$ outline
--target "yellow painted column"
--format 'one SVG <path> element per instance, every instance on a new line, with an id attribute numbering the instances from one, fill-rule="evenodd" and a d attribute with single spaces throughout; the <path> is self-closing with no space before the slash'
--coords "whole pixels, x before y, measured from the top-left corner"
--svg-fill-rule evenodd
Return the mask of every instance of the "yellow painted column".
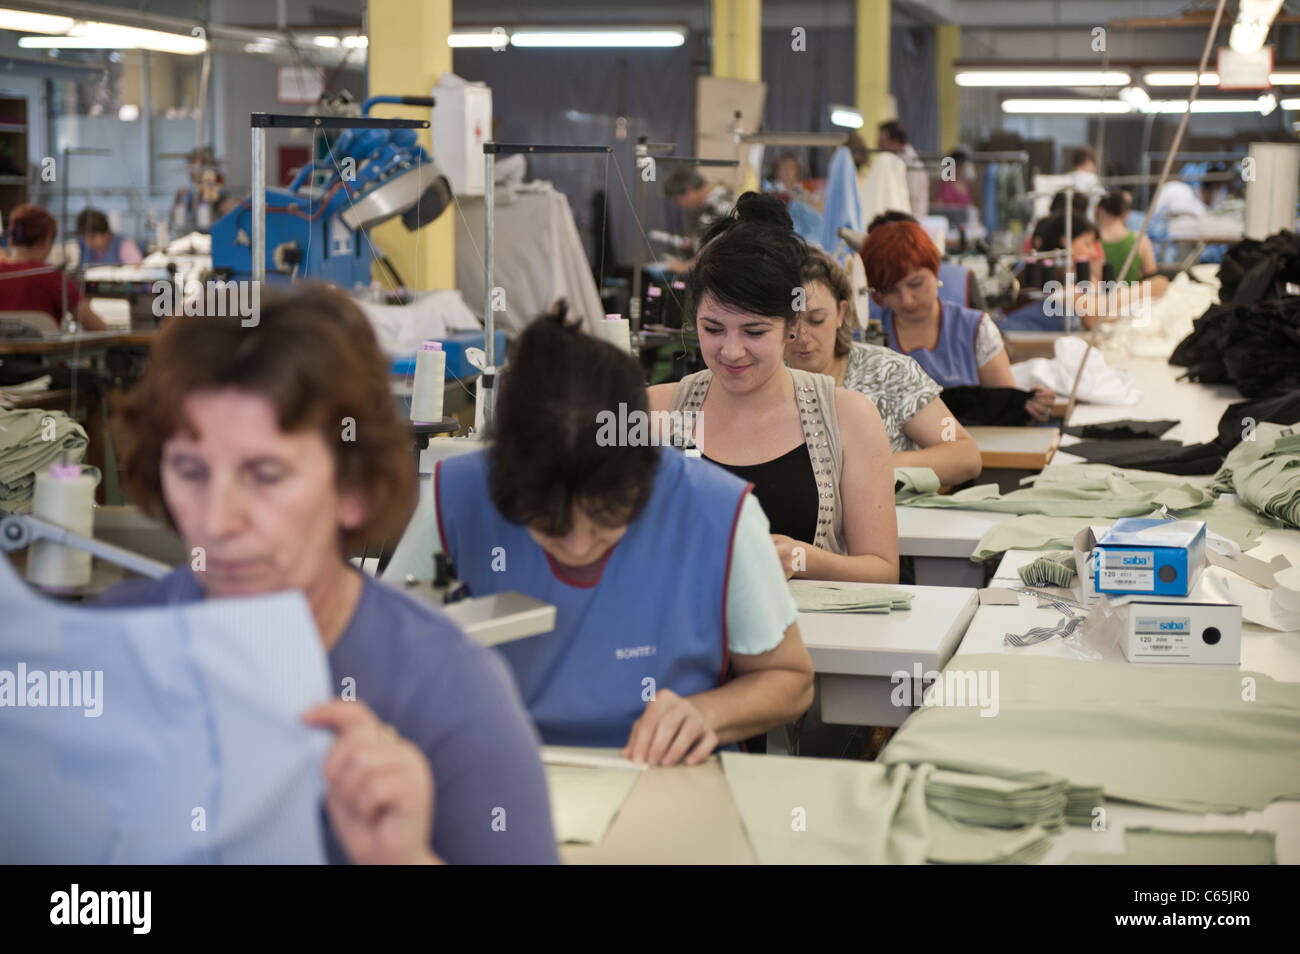
<path id="1" fill-rule="evenodd" d="M 890 94 L 890 0 L 857 0 L 855 29 L 855 104 L 864 119 L 861 133 L 870 147 L 874 148 L 878 124 L 896 118 Z"/>
<path id="2" fill-rule="evenodd" d="M 428 95 L 442 74 L 452 70 L 452 50 L 447 44 L 452 25 L 452 0 L 368 0 L 368 95 Z M 371 236 L 378 250 L 389 257 L 408 287 L 422 290 L 455 288 L 455 211 L 449 207 L 437 220 L 415 232 L 409 232 L 397 218 L 372 229 Z M 430 119 L 430 109 L 381 104 L 373 108 L 373 115 L 380 117 Z M 374 265 L 373 276 L 387 288 L 391 279 L 383 265 Z M 419 138 L 426 151 L 432 150 L 430 130 L 420 130 Z"/>
<path id="3" fill-rule="evenodd" d="M 761 82 L 761 49 L 762 7 L 761 0 L 712 0 L 712 75 L 716 77 Z M 758 174 L 747 168 L 740 191 L 758 191 L 760 184 Z M 744 125 L 752 131 L 758 123 L 747 117 Z"/>
<path id="4" fill-rule="evenodd" d="M 712 76 L 754 81 L 761 81 L 761 0 L 712 0 Z"/>
<path id="5" fill-rule="evenodd" d="M 939 110 L 940 148 L 946 156 L 957 146 L 961 136 L 958 103 L 959 91 L 956 82 L 956 63 L 960 56 L 961 27 L 956 24 L 941 24 L 936 27 L 936 48 L 937 94 Z"/>

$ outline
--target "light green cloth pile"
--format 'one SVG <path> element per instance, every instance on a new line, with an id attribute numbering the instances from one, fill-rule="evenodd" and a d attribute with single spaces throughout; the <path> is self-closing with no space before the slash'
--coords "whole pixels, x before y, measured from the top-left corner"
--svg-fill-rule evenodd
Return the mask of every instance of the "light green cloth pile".
<path id="1" fill-rule="evenodd" d="M 901 505 L 936 508 L 985 510 L 1013 514 L 1037 514 L 1097 519 L 1144 515 L 1163 506 L 1176 513 L 1209 504 L 1215 496 L 1204 479 L 1125 469 L 1103 464 L 1055 465 L 1022 480 L 1023 488 L 1002 495 L 995 484 L 980 485 L 948 495 L 910 492 L 906 488 L 896 492 L 896 502 Z"/>
<path id="2" fill-rule="evenodd" d="M 1188 812 L 1230 812 L 1261 809 L 1276 799 L 1300 799 L 1300 684 L 1282 683 L 1258 673 L 1183 665 L 1142 665 L 994 654 L 957 655 L 948 667 L 996 675 L 997 715 L 986 718 L 977 707 L 924 706 L 907 720 L 880 756 L 885 764 L 933 765 L 939 768 L 1034 782 L 1055 779 L 1070 783 L 1067 819 L 1086 821 L 1099 796 Z"/>
<path id="3" fill-rule="evenodd" d="M 1264 422 L 1255 429 L 1252 440 L 1244 440 L 1231 451 L 1214 477 L 1214 486 L 1218 489 L 1233 493 L 1246 504 L 1294 528 L 1300 528 L 1300 434 L 1294 433 L 1295 428 Z"/>
<path id="4" fill-rule="evenodd" d="M 894 471 L 895 481 L 895 493 L 916 494 L 928 494 L 937 492 L 941 484 L 935 472 L 931 468 L 917 467 L 895 467 Z"/>
<path id="5" fill-rule="evenodd" d="M 962 823 L 987 827 L 1014 828 L 1035 825 L 1051 830 L 1059 830 L 1064 823 L 1068 784 L 1063 780 L 1045 776 L 1038 779 L 1011 779 L 938 769 L 931 774 L 926 791 L 929 806 Z"/>
<path id="6" fill-rule="evenodd" d="M 887 614 L 895 610 L 909 610 L 915 595 L 897 590 L 846 585 L 823 581 L 791 580 L 788 585 L 800 612 L 870 613 L 877 614 Z"/>
<path id="7" fill-rule="evenodd" d="M 1018 568 L 1017 572 L 1024 583 L 1031 587 L 1053 587 L 1064 588 L 1071 587 L 1076 574 L 1076 569 L 1074 553 L 1070 551 L 1047 553 Z"/>
<path id="8" fill-rule="evenodd" d="M 1271 832 L 1213 831 L 1174 831 L 1146 828 L 1127 828 L 1125 832 L 1125 849 L 1124 853 L 1073 852 L 1063 862 L 1070 865 L 1263 865 L 1276 864 L 1275 834 Z"/>
<path id="9" fill-rule="evenodd" d="M 1049 834 L 1039 825 L 1003 828 L 962 824 L 927 805 L 931 767 L 898 765 L 887 768 L 876 762 L 752 755 L 724 752 L 720 754 L 726 779 L 755 855 L 762 864 L 818 864 L 1023 863 L 1038 859 L 1049 845 Z"/>
<path id="10" fill-rule="evenodd" d="M 982 562 L 1011 549 L 1040 550 L 1072 549 L 1075 534 L 1092 522 L 1085 518 L 1030 514 L 1009 518 L 990 528 L 978 542 L 971 556 L 972 561 Z M 1235 541 L 1246 551 L 1258 544 L 1260 536 L 1267 530 L 1282 528 L 1282 523 L 1249 507 L 1230 497 L 1219 497 L 1213 503 L 1177 513 L 1179 519 L 1204 520 L 1209 530 Z M 1149 512 L 1142 516 L 1162 516 L 1158 510 Z"/>
<path id="11" fill-rule="evenodd" d="M 84 429 L 64 412 L 39 409 L 21 410 L 0 410 L 0 513 L 26 513 L 31 511 L 35 484 L 35 474 L 58 462 L 63 452 L 67 450 L 69 463 L 81 463 L 88 443 Z M 53 433 L 43 422 L 48 418 L 53 422 Z M 48 433 L 54 440 L 45 440 Z"/>

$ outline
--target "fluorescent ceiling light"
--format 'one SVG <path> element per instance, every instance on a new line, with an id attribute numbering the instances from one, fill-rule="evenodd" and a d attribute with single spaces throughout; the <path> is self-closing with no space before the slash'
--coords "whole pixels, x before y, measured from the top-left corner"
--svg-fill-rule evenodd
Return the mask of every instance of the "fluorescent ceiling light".
<path id="1" fill-rule="evenodd" d="M 349 49 L 364 48 L 368 47 L 368 37 L 364 35 L 350 35 L 342 37 L 342 46 Z"/>
<path id="2" fill-rule="evenodd" d="M 510 39 L 513 46 L 553 48 L 576 47 L 610 48 L 619 47 L 652 47 L 665 48 L 682 46 L 686 38 L 682 30 L 644 29 L 620 30 L 604 29 L 561 31 L 522 30 L 512 33 Z"/>
<path id="3" fill-rule="evenodd" d="M 75 21 L 69 17 L 52 15 L 0 8 L 0 30 L 39 33 L 66 33 L 73 25 Z"/>
<path id="4" fill-rule="evenodd" d="M 1081 70 L 1043 70 L 1039 71 L 1019 70 L 960 71 L 956 76 L 957 85 L 971 87 L 1037 87 L 1060 86 L 1071 87 L 1086 86 L 1127 86 L 1132 81 L 1129 73 L 1119 71 Z"/>
<path id="5" fill-rule="evenodd" d="M 138 48 L 136 44 L 118 41 L 107 43 L 103 40 L 92 37 L 58 36 L 30 36 L 19 38 L 18 44 L 21 48 L 30 49 L 102 49 L 133 50 Z"/>
<path id="6" fill-rule="evenodd" d="M 496 33 L 488 32 L 453 32 L 448 37 L 448 46 L 455 48 L 475 48 L 501 46 L 509 44 L 509 36 L 502 30 Z"/>
<path id="7" fill-rule="evenodd" d="M 1274 86 L 1287 85 L 1300 85 L 1300 73 L 1290 72 L 1275 72 L 1270 74 L 1270 80 Z"/>
<path id="8" fill-rule="evenodd" d="M 830 120 L 832 124 L 840 127 L 857 129 L 862 127 L 864 123 L 861 113 L 856 109 L 844 106 L 831 106 Z"/>
<path id="9" fill-rule="evenodd" d="M 1132 108 L 1125 102 L 1116 100 L 1060 99 L 1008 99 L 1003 101 L 1002 108 L 1005 113 L 1032 114 L 1123 114 L 1131 112 Z"/>
<path id="10" fill-rule="evenodd" d="M 139 105 L 125 104 L 119 108 L 118 117 L 119 121 L 129 122 L 138 120 L 140 113 Z"/>
<path id="11" fill-rule="evenodd" d="M 1228 44 L 1234 51 L 1245 54 L 1257 52 L 1264 44 L 1272 24 L 1282 4 L 1282 0 L 1240 0 L 1237 18 L 1232 27 Z"/>
<path id="12" fill-rule="evenodd" d="M 76 21 L 64 35 L 20 38 L 19 45 L 28 48 L 64 48 L 141 49 L 180 54 L 193 55 L 203 52 L 207 46 L 206 40 L 199 37 L 94 21 Z"/>
<path id="13" fill-rule="evenodd" d="M 1131 86 L 1119 91 L 1118 95 L 1121 101 L 1125 102 L 1134 109 L 1143 110 L 1150 104 L 1151 100 L 1145 89 L 1140 86 Z"/>
<path id="14" fill-rule="evenodd" d="M 1145 83 L 1152 86 L 1191 86 L 1196 84 L 1196 71 L 1183 71 L 1181 72 L 1151 72 L 1145 73 L 1143 78 Z M 1201 76 L 1201 86 L 1217 86 L 1221 82 L 1218 72 L 1203 72 Z"/>
<path id="15" fill-rule="evenodd" d="M 1196 113 L 1248 113 L 1255 112 L 1265 115 L 1271 113 L 1278 103 L 1271 93 L 1252 100 L 1197 100 L 1193 102 L 1191 112 Z M 1156 100 L 1142 111 L 1150 113 L 1166 113 L 1181 114 L 1187 111 L 1187 100 Z"/>
<path id="16" fill-rule="evenodd" d="M 313 38 L 314 45 L 324 48 L 334 48 L 340 46 L 340 37 L 333 35 L 318 35 Z"/>
<path id="17" fill-rule="evenodd" d="M 1300 98 L 1291 98 L 1281 100 L 1279 105 L 1282 109 L 1291 111 L 1300 110 Z"/>

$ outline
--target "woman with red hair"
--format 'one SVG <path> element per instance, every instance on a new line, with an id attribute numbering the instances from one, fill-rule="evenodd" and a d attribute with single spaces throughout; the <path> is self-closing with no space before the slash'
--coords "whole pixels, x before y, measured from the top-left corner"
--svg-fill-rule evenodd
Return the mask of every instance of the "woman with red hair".
<path id="1" fill-rule="evenodd" d="M 9 250 L 7 260 L 0 262 L 0 311 L 37 311 L 47 313 L 61 326 L 65 310 L 73 314 L 83 330 L 98 331 L 107 329 L 105 323 L 90 307 L 75 283 L 58 269 L 44 264 L 52 249 L 57 231 L 57 222 L 44 208 L 33 204 L 23 204 L 14 209 L 9 221 Z"/>
<path id="2" fill-rule="evenodd" d="M 1010 362 L 996 326 L 986 313 L 938 298 L 940 255 L 931 237 L 915 222 L 897 221 L 872 229 L 862 249 L 862 258 L 873 299 L 884 309 L 882 320 L 889 347 L 916 360 L 928 374 L 946 388 L 964 386 L 1016 388 Z M 1035 419 L 1047 420 L 1056 397 L 1052 391 L 1038 388 L 1026 408 Z"/>

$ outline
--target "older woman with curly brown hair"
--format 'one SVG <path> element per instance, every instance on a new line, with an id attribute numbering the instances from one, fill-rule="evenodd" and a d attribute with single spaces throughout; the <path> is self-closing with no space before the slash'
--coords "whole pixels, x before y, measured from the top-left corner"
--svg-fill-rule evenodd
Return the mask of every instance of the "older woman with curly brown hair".
<path id="1" fill-rule="evenodd" d="M 298 590 L 304 593 L 322 637 L 336 686 L 354 691 L 356 700 L 313 711 L 309 720 L 341 731 L 326 767 L 330 860 L 548 863 L 556 860 L 547 793 L 533 730 L 507 672 L 496 657 L 469 641 L 443 613 L 357 571 L 345 557 L 363 542 L 396 538 L 415 505 L 411 440 L 389 394 L 387 364 L 363 314 L 343 294 L 320 286 L 289 295 L 264 297 L 256 324 L 247 328 L 239 317 L 173 317 L 157 336 L 146 374 L 123 409 L 125 484 L 141 508 L 177 529 L 192 554 L 191 562 L 159 580 L 126 583 L 106 593 L 106 604 L 145 605 Z M 431 793 L 421 781 L 419 752 L 431 767 L 437 790 L 436 825 Z M 493 824 L 505 811 L 509 825 Z"/>

